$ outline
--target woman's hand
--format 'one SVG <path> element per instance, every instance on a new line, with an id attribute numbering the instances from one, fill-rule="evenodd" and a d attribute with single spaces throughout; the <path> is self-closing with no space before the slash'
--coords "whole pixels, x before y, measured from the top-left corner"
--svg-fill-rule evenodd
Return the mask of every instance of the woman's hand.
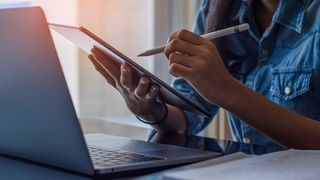
<path id="1" fill-rule="evenodd" d="M 141 78 L 128 64 L 120 64 L 116 61 L 109 57 L 98 49 L 93 47 L 92 54 L 88 57 L 94 65 L 97 71 L 105 78 L 108 83 L 118 90 L 123 97 L 130 111 L 137 116 L 144 117 L 152 117 L 159 116 L 158 114 L 165 111 L 162 103 L 158 102 L 157 99 L 159 88 L 159 86 L 155 84 L 150 82 L 149 78 L 142 76 Z M 151 121 L 152 121 L 152 118 L 146 118 Z M 163 117 L 160 114 L 159 118 Z M 154 121 L 157 122 L 156 118 Z"/>
<path id="2" fill-rule="evenodd" d="M 170 66 L 169 70 L 173 75 L 183 77 L 205 98 L 210 102 L 223 107 L 259 131 L 267 135 L 286 147 L 300 149 L 320 149 L 319 138 L 320 140 L 320 123 L 316 121 L 303 116 L 293 111 L 291 111 L 274 103 L 233 78 L 228 72 L 224 65 L 215 45 L 209 41 L 202 38 L 189 31 L 184 30 L 171 34 L 169 42 L 164 52 L 170 61 Z"/>
<path id="3" fill-rule="evenodd" d="M 199 93 L 203 97 L 208 101 L 217 105 L 222 105 L 225 99 L 228 95 L 229 89 L 234 81 L 235 81 L 229 73 L 225 67 L 220 56 L 216 47 L 212 42 L 201 37 L 189 31 L 185 30 L 181 30 L 172 34 L 169 39 L 169 43 L 165 50 L 165 54 L 169 60 L 170 64 L 169 71 L 172 75 L 182 77 L 188 81 Z"/>

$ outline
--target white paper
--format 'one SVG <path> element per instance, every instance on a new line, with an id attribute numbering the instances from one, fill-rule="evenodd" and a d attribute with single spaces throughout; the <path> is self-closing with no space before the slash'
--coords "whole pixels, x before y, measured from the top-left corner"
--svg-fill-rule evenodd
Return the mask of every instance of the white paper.
<path id="1" fill-rule="evenodd" d="M 189 169 L 202 168 L 204 167 L 216 165 L 224 163 L 231 161 L 239 160 L 245 158 L 252 157 L 255 155 L 249 155 L 242 152 L 238 152 L 233 154 L 223 156 L 216 158 L 200 162 L 189 165 L 184 166 L 178 169 L 185 169 L 185 170 Z"/>
<path id="2" fill-rule="evenodd" d="M 320 151 L 302 150 L 287 150 L 289 151 L 284 151 L 272 153 L 264 155 L 223 163 L 218 165 L 214 165 L 190 170 L 186 170 L 173 173 L 164 174 L 163 179 L 211 179 L 222 179 L 226 180 L 233 179 L 247 180 L 252 179 L 267 180 L 274 179 L 293 180 L 297 179 L 320 180 Z"/>

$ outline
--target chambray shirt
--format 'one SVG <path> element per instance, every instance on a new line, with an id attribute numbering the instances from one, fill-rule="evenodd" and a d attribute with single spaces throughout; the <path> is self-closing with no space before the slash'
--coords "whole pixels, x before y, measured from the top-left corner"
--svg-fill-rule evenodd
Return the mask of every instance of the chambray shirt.
<path id="1" fill-rule="evenodd" d="M 252 2 L 249 0 L 243 1 L 239 0 L 233 2 L 230 18 L 225 20 L 225 27 L 246 23 L 250 23 L 250 31 L 244 32 L 223 38 L 223 44 L 220 48 L 220 53 L 229 72 L 237 79 L 250 88 L 256 91 L 275 103 L 310 118 L 316 120 L 320 120 L 320 17 L 320 0 L 281 0 L 273 17 L 272 23 L 263 34 L 260 33 L 255 22 Z M 183 79 L 179 78 L 174 81 L 173 87 L 192 99 L 202 105 L 212 113 L 212 117 L 206 118 L 191 112 L 184 111 L 188 121 L 188 133 L 192 134 L 196 134 L 203 130 L 212 120 L 219 107 L 207 102 Z M 239 142 L 263 145 L 270 147 L 279 146 L 277 143 L 232 114 L 228 112 L 228 117 L 234 139 Z M 195 32 L 199 34 L 205 33 L 207 17 L 209 5 L 209 0 L 203 0 L 202 4 L 196 17 Z M 255 112 L 259 109 L 251 109 Z"/>

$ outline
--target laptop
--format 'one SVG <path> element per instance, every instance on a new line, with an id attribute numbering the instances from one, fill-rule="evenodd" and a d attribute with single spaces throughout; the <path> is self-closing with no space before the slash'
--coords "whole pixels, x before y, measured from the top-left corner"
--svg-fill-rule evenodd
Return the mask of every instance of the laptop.
<path id="1" fill-rule="evenodd" d="M 55 48 L 44 13 L 40 7 L 5 9 L 0 10 L 0 129 L 0 150 L 1 154 L 35 162 L 66 170 L 91 176 L 99 174 L 108 174 L 157 167 L 189 163 L 217 157 L 218 153 L 165 145 L 101 134 L 88 135 L 89 139 L 85 139 L 75 111 Z"/>

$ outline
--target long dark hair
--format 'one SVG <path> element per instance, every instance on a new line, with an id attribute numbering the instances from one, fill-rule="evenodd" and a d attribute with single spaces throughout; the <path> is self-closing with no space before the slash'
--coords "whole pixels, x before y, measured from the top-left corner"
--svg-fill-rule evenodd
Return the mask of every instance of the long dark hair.
<path id="1" fill-rule="evenodd" d="M 224 22 L 227 20 L 230 13 L 231 8 L 231 4 L 233 0 L 210 0 L 210 9 L 208 14 L 207 23 L 207 27 L 206 31 L 209 32 L 215 31 L 220 29 L 224 28 Z"/>
<path id="2" fill-rule="evenodd" d="M 211 32 L 225 28 L 226 24 L 225 22 L 228 20 L 231 10 L 231 4 L 233 0 L 210 0 L 210 9 L 208 13 L 207 22 L 206 33 Z M 224 58 L 225 51 L 223 47 L 224 47 L 224 42 L 222 39 L 224 38 L 219 38 L 215 40 L 212 41 L 216 44 L 222 58 Z"/>

